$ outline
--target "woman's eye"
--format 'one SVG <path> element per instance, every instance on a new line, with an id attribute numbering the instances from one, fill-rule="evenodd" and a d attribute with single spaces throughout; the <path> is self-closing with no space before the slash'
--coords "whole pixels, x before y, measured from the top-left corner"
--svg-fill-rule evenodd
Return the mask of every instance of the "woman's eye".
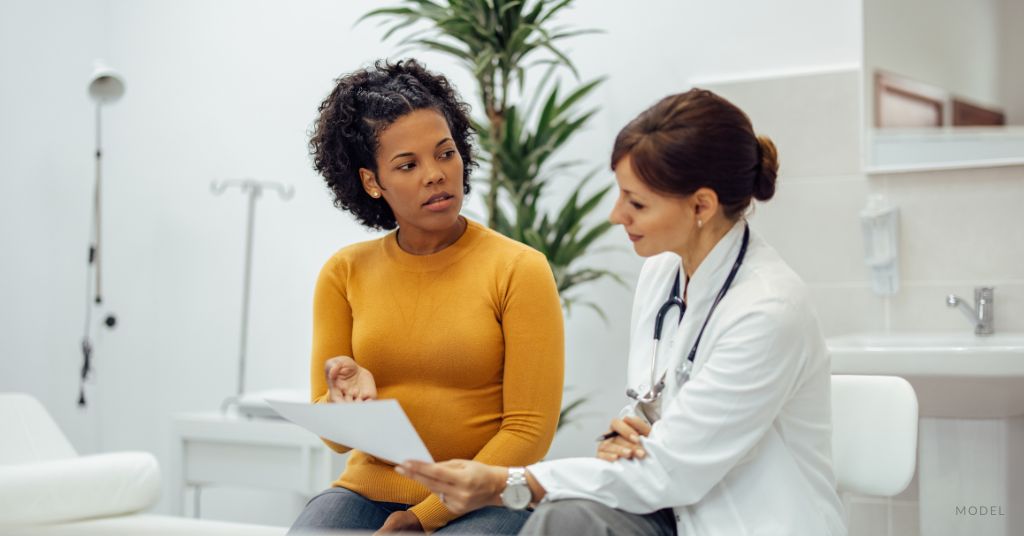
<path id="1" fill-rule="evenodd" d="M 454 150 L 447 150 L 440 155 L 441 158 L 446 160 L 451 158 L 455 155 L 456 151 Z"/>
<path id="2" fill-rule="evenodd" d="M 414 168 L 416 163 L 410 162 L 400 165 L 395 169 L 397 169 L 401 171 L 408 171 Z"/>
<path id="3" fill-rule="evenodd" d="M 641 204 L 634 201 L 630 201 L 629 203 L 636 209 L 639 210 L 644 208 L 644 205 Z"/>

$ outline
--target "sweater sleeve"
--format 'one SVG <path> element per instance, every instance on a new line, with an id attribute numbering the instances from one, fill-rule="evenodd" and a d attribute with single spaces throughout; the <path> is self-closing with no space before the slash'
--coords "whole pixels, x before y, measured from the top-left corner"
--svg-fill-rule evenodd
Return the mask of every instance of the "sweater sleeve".
<path id="1" fill-rule="evenodd" d="M 352 313 L 346 292 L 346 270 L 336 256 L 325 264 L 320 273 L 315 287 L 313 309 L 313 337 L 310 375 L 311 383 L 311 397 L 313 403 L 324 403 L 329 401 L 329 394 L 324 369 L 325 362 L 329 359 L 340 355 L 352 356 Z M 330 448 L 340 453 L 348 452 L 350 448 L 323 438 L 321 438 Z"/>
<path id="2" fill-rule="evenodd" d="M 496 435 L 487 442 L 473 459 L 480 462 L 500 466 L 525 466 L 537 462 L 545 455 L 554 437 L 560 412 L 564 367 L 564 329 L 561 305 L 553 275 L 545 257 L 534 249 L 519 254 L 509 268 L 506 290 L 502 300 L 501 321 L 504 339 L 503 406 L 502 422 Z M 457 517 L 448 511 L 432 493 L 428 498 L 411 508 L 427 532 L 438 529 Z"/>

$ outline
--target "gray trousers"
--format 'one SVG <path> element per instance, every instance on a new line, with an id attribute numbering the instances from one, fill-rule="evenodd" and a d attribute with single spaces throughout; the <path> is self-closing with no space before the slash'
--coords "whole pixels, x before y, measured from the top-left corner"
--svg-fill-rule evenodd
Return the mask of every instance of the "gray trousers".
<path id="1" fill-rule="evenodd" d="M 547 502 L 538 506 L 519 534 L 543 536 L 558 535 L 609 535 L 676 536 L 676 522 L 672 509 L 663 509 L 653 513 L 644 515 L 627 513 L 590 500 L 573 499 Z"/>

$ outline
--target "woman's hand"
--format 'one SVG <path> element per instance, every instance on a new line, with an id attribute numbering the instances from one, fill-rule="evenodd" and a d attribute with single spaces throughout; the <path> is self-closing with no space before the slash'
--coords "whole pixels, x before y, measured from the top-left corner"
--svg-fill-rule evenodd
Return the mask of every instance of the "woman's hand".
<path id="1" fill-rule="evenodd" d="M 615 419 L 611 422 L 610 432 L 618 432 L 615 436 L 600 442 L 597 451 L 597 458 L 608 461 L 614 461 L 621 459 L 644 458 L 646 454 L 640 442 L 640 437 L 647 437 L 651 430 L 651 425 L 636 417 L 628 416 L 623 419 Z"/>
<path id="2" fill-rule="evenodd" d="M 433 464 L 417 461 L 407 461 L 396 467 L 396 472 L 419 482 L 441 498 L 448 510 L 455 514 L 460 515 L 473 511 L 485 506 L 501 506 L 500 493 L 504 486 L 508 476 L 507 468 L 487 465 L 482 463 L 466 460 L 451 460 Z"/>
<path id="3" fill-rule="evenodd" d="M 404 511 L 396 511 L 389 515 L 383 524 L 374 534 L 374 536 L 398 532 L 424 532 L 422 525 L 416 515 L 410 511 L 406 510 Z"/>
<path id="4" fill-rule="evenodd" d="M 353 358 L 348 356 L 338 356 L 325 361 L 325 373 L 331 402 L 349 402 L 376 399 L 377 393 L 374 379 L 372 373 L 357 364 Z"/>

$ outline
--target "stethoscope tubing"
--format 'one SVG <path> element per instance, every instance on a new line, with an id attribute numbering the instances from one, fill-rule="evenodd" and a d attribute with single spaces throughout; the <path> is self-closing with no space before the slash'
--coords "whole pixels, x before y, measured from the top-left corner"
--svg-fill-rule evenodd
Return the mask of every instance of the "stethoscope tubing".
<path id="1" fill-rule="evenodd" d="M 650 379 L 651 383 L 648 392 L 641 396 L 633 389 L 627 389 L 627 396 L 648 404 L 658 398 L 664 388 L 665 377 L 667 370 L 663 373 L 661 379 L 656 381 L 656 363 L 665 316 L 674 307 L 678 307 L 680 311 L 679 322 L 680 324 L 686 311 L 686 303 L 681 299 L 680 286 L 681 269 L 677 269 L 672 289 L 666 302 L 661 305 L 655 317 L 654 334 L 654 347 L 651 359 Z M 739 253 L 723 285 L 712 304 L 693 345 L 687 357 L 688 370 L 692 367 L 701 338 L 713 314 L 731 286 L 745 258 L 749 244 L 749 224 L 745 224 L 744 232 Z"/>

